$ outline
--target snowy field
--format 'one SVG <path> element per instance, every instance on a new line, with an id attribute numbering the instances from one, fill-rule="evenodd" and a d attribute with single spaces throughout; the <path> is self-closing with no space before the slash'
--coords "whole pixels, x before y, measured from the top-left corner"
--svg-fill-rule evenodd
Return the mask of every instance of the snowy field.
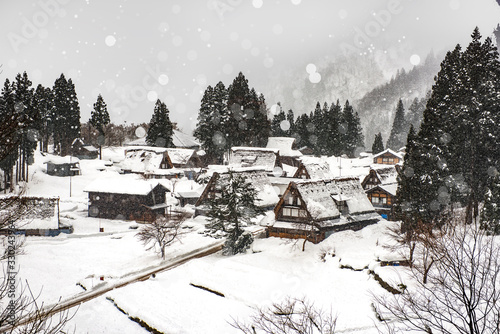
<path id="1" fill-rule="evenodd" d="M 238 333 L 230 324 L 235 319 L 246 320 L 259 307 L 265 307 L 289 297 L 307 298 L 317 306 L 338 316 L 337 329 L 342 333 L 376 333 L 371 293 L 386 293 L 368 272 L 370 268 L 389 281 L 398 279 L 397 267 L 380 267 L 377 260 L 391 257 L 382 246 L 386 241 L 386 229 L 391 223 L 384 221 L 356 232 L 346 231 L 334 234 L 318 245 L 307 243 L 305 252 L 301 252 L 302 240 L 299 244 L 274 238 L 256 240 L 249 253 L 226 258 L 219 253 L 194 260 L 146 280 L 118 288 L 80 306 L 70 325 L 76 327 L 76 333 L 147 333 L 148 331 L 128 318 L 137 318 L 163 333 Z M 87 194 L 82 190 L 96 178 L 117 174 L 116 166 L 104 167 L 104 162 L 97 160 L 80 160 L 82 175 L 71 177 L 71 198 L 69 194 L 69 177 L 48 176 L 45 172 L 44 157 L 37 155 L 28 187 L 28 194 L 59 196 L 62 221 L 74 226 L 74 234 L 62 234 L 56 237 L 28 237 L 24 253 L 18 257 L 21 279 L 28 281 L 32 291 L 40 293 L 39 301 L 50 303 L 68 299 L 83 292 L 106 284 L 111 285 L 132 274 L 153 268 L 163 263 L 153 251 L 147 251 L 135 236 L 137 222 L 87 218 Z M 204 219 L 197 217 L 186 222 L 183 238 L 167 248 L 167 257 L 171 258 L 201 247 L 216 244 L 217 240 L 206 237 L 199 233 L 203 228 Z M 123 156 L 123 149 L 107 149 L 103 151 L 105 160 L 119 161 Z M 343 162 L 342 169 L 348 172 L 348 166 L 364 168 L 361 164 Z"/>

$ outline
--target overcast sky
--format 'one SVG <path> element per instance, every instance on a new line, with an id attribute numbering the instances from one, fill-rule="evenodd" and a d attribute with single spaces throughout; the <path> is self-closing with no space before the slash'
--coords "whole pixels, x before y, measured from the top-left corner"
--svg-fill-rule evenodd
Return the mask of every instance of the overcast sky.
<path id="1" fill-rule="evenodd" d="M 201 97 L 206 86 L 222 81 L 228 86 L 240 70 L 244 73 L 252 87 L 266 95 L 266 86 L 278 72 L 303 68 L 304 78 L 310 76 L 308 65 L 351 50 L 356 57 L 368 57 L 372 54 L 397 55 L 393 62 L 409 68 L 427 55 L 432 48 L 436 52 L 450 49 L 458 43 L 467 46 L 472 30 L 478 25 L 483 36 L 489 36 L 500 21 L 500 7 L 496 0 L 227 0 L 163 0 L 159 1 L 107 0 L 46 0 L 30 1 L 0 0 L 0 25 L 3 33 L 0 42 L 1 83 L 7 78 L 13 79 L 18 72 L 27 71 L 35 86 L 40 83 L 51 87 L 61 72 L 75 82 L 81 109 L 82 121 L 86 121 L 99 92 L 107 102 L 112 122 L 118 123 L 149 122 L 157 97 L 166 103 L 172 118 L 188 133 L 194 128 Z M 276 102 L 267 100 L 269 106 Z"/>

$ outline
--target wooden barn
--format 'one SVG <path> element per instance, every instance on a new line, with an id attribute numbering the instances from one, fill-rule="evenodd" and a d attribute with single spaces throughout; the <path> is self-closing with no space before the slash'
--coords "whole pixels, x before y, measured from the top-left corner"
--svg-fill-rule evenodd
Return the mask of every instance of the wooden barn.
<path id="1" fill-rule="evenodd" d="M 374 164 L 395 165 L 399 164 L 403 162 L 403 156 L 400 154 L 395 152 L 390 149 L 387 149 L 373 156 L 373 162 Z"/>
<path id="2" fill-rule="evenodd" d="M 281 171 L 276 176 L 280 176 L 283 172 L 283 168 L 280 157 L 279 150 L 277 149 L 251 147 L 232 147 L 228 165 L 232 168 L 259 168 L 271 175 L 276 174 L 276 171 Z"/>
<path id="3" fill-rule="evenodd" d="M 367 196 L 378 213 L 385 219 L 391 220 L 393 218 L 392 211 L 392 206 L 396 197 L 397 186 L 398 166 L 376 165 L 372 165 L 369 172 L 362 182 L 363 189 L 365 189 Z"/>
<path id="4" fill-rule="evenodd" d="M 79 159 L 75 157 L 67 156 L 62 157 L 54 156 L 44 162 L 47 166 L 47 171 L 46 169 L 48 175 L 59 176 L 73 176 L 81 174 Z"/>
<path id="5" fill-rule="evenodd" d="M 298 167 L 300 163 L 300 157 L 302 157 L 302 153 L 298 150 L 294 150 L 293 147 L 296 138 L 290 137 L 269 137 L 268 142 L 266 148 L 273 149 L 278 149 L 280 157 L 281 163 L 284 164 L 295 167 Z"/>
<path id="6" fill-rule="evenodd" d="M 94 159 L 98 158 L 99 154 L 99 150 L 95 147 L 91 145 L 86 145 L 82 139 L 80 138 L 76 138 L 73 142 L 71 146 L 72 148 L 72 155 L 80 159 Z"/>
<path id="7" fill-rule="evenodd" d="M 164 215 L 167 207 L 166 200 L 166 193 L 171 187 L 167 179 L 161 183 L 157 181 L 141 179 L 134 175 L 123 175 L 118 177 L 111 177 L 96 180 L 87 186 L 83 191 L 88 193 L 89 198 L 88 211 L 88 216 L 101 218 L 114 219 L 146 221 L 153 221 L 159 215 Z"/>
<path id="8" fill-rule="evenodd" d="M 317 180 L 306 180 L 291 182 L 283 195 L 274 209 L 275 222 L 266 228 L 268 236 L 294 239 L 301 238 L 317 243 L 323 240 L 334 232 L 348 229 L 357 230 L 379 221 L 380 217 L 375 211 L 365 194 L 358 179 L 352 178 L 336 178 Z"/>
<path id="9" fill-rule="evenodd" d="M 233 174 L 242 175 L 258 192 L 256 205 L 266 209 L 272 209 L 279 200 L 278 195 L 274 189 L 266 172 L 261 170 L 248 170 L 244 171 L 232 171 Z M 205 188 L 196 203 L 196 210 L 195 215 L 203 215 L 206 211 L 206 204 L 208 199 L 215 198 L 220 191 L 221 187 L 229 176 L 229 172 L 214 172 L 210 178 Z"/>
<path id="10" fill-rule="evenodd" d="M 332 178 L 333 176 L 330 171 L 330 167 L 328 163 L 320 158 L 314 157 L 305 157 L 300 160 L 300 163 L 293 177 L 295 178 L 308 179 L 317 179 Z"/>

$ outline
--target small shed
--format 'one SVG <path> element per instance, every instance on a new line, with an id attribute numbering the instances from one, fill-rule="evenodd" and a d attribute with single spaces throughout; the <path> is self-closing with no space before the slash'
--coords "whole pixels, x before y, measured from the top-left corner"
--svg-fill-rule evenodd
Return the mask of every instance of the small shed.
<path id="1" fill-rule="evenodd" d="M 200 197 L 200 193 L 195 191 L 178 191 L 180 192 L 176 192 L 176 197 L 179 201 L 179 205 L 182 207 L 189 204 L 190 205 L 195 205 Z"/>
<path id="2" fill-rule="evenodd" d="M 81 174 L 79 159 L 75 157 L 69 156 L 60 157 L 54 156 L 44 162 L 47 166 L 47 174 L 55 176 L 73 176 Z"/>
<path id="3" fill-rule="evenodd" d="M 373 156 L 373 162 L 374 164 L 395 165 L 399 164 L 403 162 L 403 155 L 395 152 L 391 149 L 387 149 Z"/>
<path id="4" fill-rule="evenodd" d="M 158 215 L 164 215 L 167 207 L 166 198 L 166 193 L 171 187 L 170 182 L 166 180 L 162 182 L 155 180 L 145 180 L 133 175 L 122 175 L 120 176 L 110 177 L 96 180 L 87 186 L 84 191 L 88 193 L 89 198 L 88 211 L 88 217 L 95 217 L 113 219 L 148 221 L 154 221 Z"/>
<path id="5" fill-rule="evenodd" d="M 348 229 L 357 230 L 379 221 L 380 217 L 366 197 L 358 178 L 337 178 L 318 180 L 304 180 L 291 182 L 283 195 L 274 209 L 275 221 L 272 225 L 267 227 L 268 236 L 294 239 L 299 238 L 306 239 L 316 244 L 335 232 Z"/>
<path id="6" fill-rule="evenodd" d="M 99 150 L 95 147 L 91 145 L 88 145 L 84 143 L 83 139 L 79 138 L 76 138 L 73 142 L 71 148 L 72 146 L 72 155 L 80 159 L 94 159 L 98 158 L 99 154 Z"/>

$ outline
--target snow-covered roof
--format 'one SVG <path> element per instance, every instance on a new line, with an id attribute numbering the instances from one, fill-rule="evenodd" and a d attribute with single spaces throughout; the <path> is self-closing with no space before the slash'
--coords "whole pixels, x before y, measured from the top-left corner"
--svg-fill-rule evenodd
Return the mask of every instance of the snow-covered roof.
<path id="1" fill-rule="evenodd" d="M 319 157 L 305 157 L 305 156 L 301 158 L 301 162 L 304 168 L 305 168 L 311 179 L 321 179 L 332 178 L 333 176 L 330 170 L 330 166 L 328 162 L 324 159 Z"/>
<path id="2" fill-rule="evenodd" d="M 380 188 L 393 196 L 396 196 L 397 188 L 398 188 L 398 184 L 397 183 L 394 183 L 390 184 L 382 184 L 378 186 Z"/>
<path id="3" fill-rule="evenodd" d="M 383 155 L 387 153 L 389 153 L 399 158 L 399 159 L 403 159 L 403 156 L 401 154 L 394 151 L 390 149 L 387 149 L 373 156 L 373 158 L 376 158 Z"/>
<path id="4" fill-rule="evenodd" d="M 195 151 L 194 149 L 180 148 L 168 148 L 167 151 L 172 164 L 178 164 L 182 165 L 186 164 L 193 155 Z"/>
<path id="5" fill-rule="evenodd" d="M 349 215 L 353 215 L 361 213 L 375 211 L 362 188 L 358 178 L 351 178 L 336 178 L 317 180 L 306 180 L 294 182 L 296 188 L 299 192 L 302 199 L 306 205 L 308 211 L 312 218 L 316 220 L 320 220 L 339 217 L 340 213 L 335 201 L 345 201 L 348 208 Z"/>
<path id="6" fill-rule="evenodd" d="M 178 148 L 194 148 L 202 146 L 196 139 L 195 137 L 191 136 L 180 131 L 174 129 L 172 137 L 173 145 Z M 146 137 L 142 137 L 135 140 L 129 142 L 125 145 L 134 146 L 147 146 Z"/>
<path id="7" fill-rule="evenodd" d="M 266 148 L 271 148 L 278 149 L 281 156 L 294 157 L 298 157 L 303 155 L 300 151 L 292 149 L 293 143 L 295 142 L 295 138 L 291 137 L 270 137 L 269 136 L 268 141 Z"/>
<path id="8" fill-rule="evenodd" d="M 257 200 L 255 204 L 260 207 L 268 207 L 273 206 L 277 204 L 279 200 L 278 196 L 271 183 L 271 182 L 265 171 L 232 171 L 234 175 L 240 175 L 249 183 L 254 187 L 257 192 Z M 212 178 L 217 176 L 216 184 L 219 184 L 229 177 L 229 173 L 218 173 L 212 176 Z"/>
<path id="9" fill-rule="evenodd" d="M 21 230 L 36 229 L 59 229 L 58 203 L 59 199 L 58 197 L 26 196 L 20 196 L 23 205 L 22 214 L 18 220 L 16 220 L 16 228 Z M 16 195 L 9 195 L 5 196 L 0 196 L 0 202 L 8 201 L 9 203 L 14 198 L 20 198 Z M 0 217 L 9 213 L 0 211 Z"/>
<path id="10" fill-rule="evenodd" d="M 78 163 L 79 161 L 79 159 L 68 155 L 68 156 L 61 157 L 59 156 L 48 156 L 44 163 L 51 163 L 57 165 L 66 164 L 70 164 Z"/>
<path id="11" fill-rule="evenodd" d="M 144 172 L 153 171 L 159 169 L 161 162 L 163 159 L 164 152 L 166 152 L 166 148 L 150 147 L 141 146 L 133 148 L 127 148 L 125 151 L 125 159 L 120 163 L 120 167 L 125 170 L 130 170 L 134 172 Z"/>
<path id="12" fill-rule="evenodd" d="M 374 170 L 382 184 L 390 184 L 397 183 L 397 179 L 398 173 L 396 167 L 393 165 L 387 165 L 375 164 L 370 167 Z"/>
<path id="13" fill-rule="evenodd" d="M 125 170 L 130 170 L 134 172 L 150 172 L 158 170 L 166 152 L 172 164 L 181 165 L 186 164 L 193 155 L 196 150 L 181 148 L 170 148 L 146 146 L 137 146 L 135 147 L 128 147 L 125 151 L 125 158 L 121 163 L 121 168 Z"/>
<path id="14" fill-rule="evenodd" d="M 90 152 L 93 151 L 93 152 L 97 152 L 98 150 L 97 148 L 91 145 L 84 145 L 83 148 Z"/>
<path id="15" fill-rule="evenodd" d="M 172 138 L 174 146 L 178 148 L 190 148 L 199 147 L 201 146 L 200 142 L 196 140 L 196 138 L 190 135 L 184 133 L 180 131 L 174 129 Z"/>
<path id="16" fill-rule="evenodd" d="M 277 149 L 266 148 L 244 147 L 232 147 L 231 150 L 231 154 L 229 160 L 229 165 L 233 167 L 260 167 L 267 171 L 272 171 L 277 164 L 279 165 L 277 159 L 279 150 Z"/>
<path id="17" fill-rule="evenodd" d="M 153 179 L 145 180 L 140 175 L 128 174 L 126 175 L 119 175 L 111 177 L 101 178 L 95 180 L 85 187 L 84 192 L 110 193 L 117 194 L 146 195 L 150 193 L 156 186 L 160 185 L 169 190 L 173 188 L 169 180 L 161 179 Z"/>

